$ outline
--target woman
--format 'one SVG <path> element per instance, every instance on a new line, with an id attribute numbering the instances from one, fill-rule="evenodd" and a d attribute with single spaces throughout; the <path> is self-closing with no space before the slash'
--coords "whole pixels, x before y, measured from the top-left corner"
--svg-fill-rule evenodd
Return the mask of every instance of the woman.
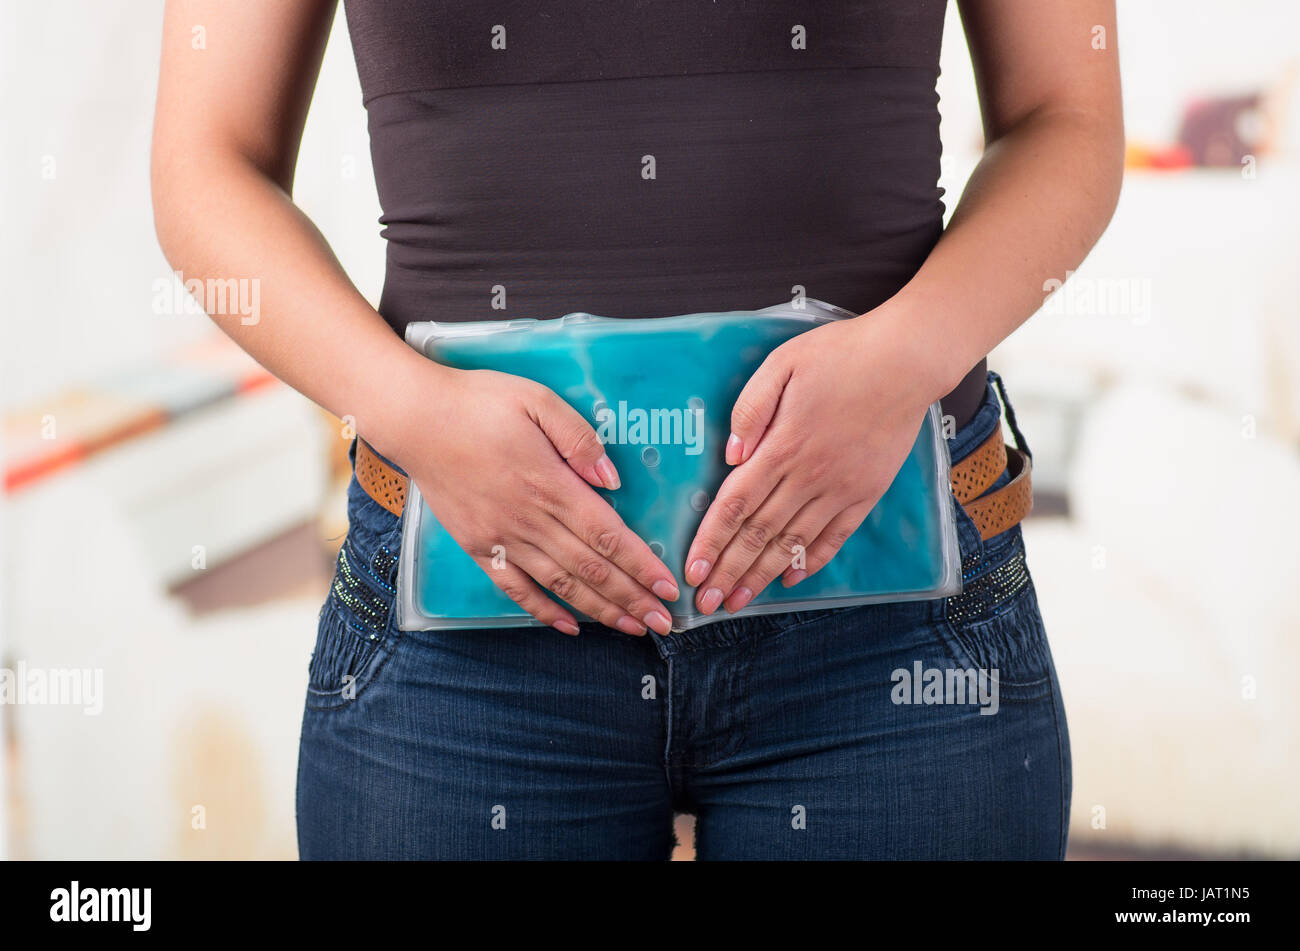
<path id="1" fill-rule="evenodd" d="M 984 355 L 1040 306 L 1045 282 L 1076 267 L 1109 221 L 1120 188 L 1122 137 L 1113 1 L 962 0 L 959 5 L 977 73 L 988 145 L 947 228 L 942 228 L 936 77 L 945 3 L 935 0 L 711 2 L 359 0 L 345 4 L 369 119 L 389 255 L 379 313 L 361 297 L 289 195 L 301 133 L 335 1 L 168 0 L 153 162 L 156 215 L 163 250 L 185 275 L 260 278 L 263 321 L 221 326 L 265 367 L 327 409 L 357 421 L 349 532 L 317 636 L 299 760 L 298 834 L 303 858 L 667 858 L 674 811 L 696 813 L 699 858 L 1060 858 L 1065 847 L 1071 777 L 1063 710 L 1025 558 L 1007 483 L 1023 497 L 1025 457 L 1001 450 L 998 400 L 985 376 Z M 772 353 L 736 403 L 726 461 L 735 467 L 706 514 L 684 566 L 689 593 L 592 488 L 620 481 L 588 422 L 542 386 L 503 373 L 443 369 L 402 344 L 406 322 L 593 313 L 632 318 L 761 307 L 806 292 L 864 315 L 808 331 Z M 952 599 L 724 620 L 672 634 L 666 604 L 689 595 L 704 613 L 736 612 L 769 583 L 795 584 L 828 562 L 890 483 L 913 441 L 926 407 L 940 397 L 953 428 L 954 487 L 975 487 L 958 509 L 966 590 Z M 508 595 L 550 628 L 400 633 L 392 609 L 403 490 L 409 476 L 445 527 Z M 996 670 L 997 706 L 903 702 L 898 670 Z M 584 621 L 542 594 L 545 587 L 598 623 Z M 492 570 L 496 545 L 510 556 Z"/>

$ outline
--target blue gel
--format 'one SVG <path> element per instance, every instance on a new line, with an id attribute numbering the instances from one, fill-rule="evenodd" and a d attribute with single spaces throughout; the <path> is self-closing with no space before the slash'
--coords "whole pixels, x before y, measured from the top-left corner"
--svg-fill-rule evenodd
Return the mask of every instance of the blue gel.
<path id="1" fill-rule="evenodd" d="M 523 320 L 469 324 L 412 324 L 406 339 L 437 362 L 460 369 L 492 369 L 532 379 L 551 388 L 593 425 L 622 477 L 618 491 L 595 490 L 672 570 L 684 595 L 670 609 L 674 628 L 687 629 L 727 617 L 942 596 L 960 590 L 957 543 L 948 478 L 948 458 L 935 405 L 925 419 L 912 449 L 888 491 L 828 566 L 789 590 L 775 580 L 736 616 L 720 611 L 711 617 L 697 613 L 683 576 L 685 557 L 706 509 L 730 469 L 723 460 L 733 404 L 749 378 L 773 349 L 800 333 L 848 312 L 810 300 L 805 310 L 786 305 L 759 311 L 698 314 L 652 319 L 611 319 L 578 313 L 554 320 Z M 399 587 L 399 625 L 405 629 L 496 627 L 538 623 L 502 593 L 444 529 L 413 487 L 406 523 Z"/>

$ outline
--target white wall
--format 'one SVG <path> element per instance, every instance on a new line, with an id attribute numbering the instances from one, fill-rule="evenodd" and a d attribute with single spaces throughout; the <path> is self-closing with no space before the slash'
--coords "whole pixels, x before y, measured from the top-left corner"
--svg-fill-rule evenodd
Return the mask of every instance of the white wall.
<path id="1" fill-rule="evenodd" d="M 26 404 L 111 368 L 130 367 L 210 330 L 204 316 L 153 314 L 153 281 L 170 273 L 153 233 L 149 186 L 149 153 L 163 5 L 162 0 L 4 0 L 0 10 L 0 114 L 4 115 L 0 206 L 5 210 L 0 249 L 6 295 L 5 346 L 0 351 L 0 409 Z M 296 189 L 298 201 L 317 222 L 364 293 L 377 300 L 382 279 L 383 252 L 359 86 L 340 11 L 306 132 Z"/>
<path id="2" fill-rule="evenodd" d="M 1278 0 L 1118 0 L 1119 47 L 1125 95 L 1126 126 L 1130 139 L 1153 143 L 1170 142 L 1177 133 L 1183 109 L 1189 99 L 1205 95 L 1226 95 L 1251 92 L 1276 84 L 1288 68 L 1300 68 L 1300 4 Z M 980 135 L 977 100 L 969 60 L 955 4 L 950 4 L 946 23 L 940 90 L 944 120 L 945 153 L 963 154 L 978 146 Z M 1292 124 L 1287 142 L 1292 149 L 1300 148 L 1300 89 L 1296 89 L 1288 111 Z"/>

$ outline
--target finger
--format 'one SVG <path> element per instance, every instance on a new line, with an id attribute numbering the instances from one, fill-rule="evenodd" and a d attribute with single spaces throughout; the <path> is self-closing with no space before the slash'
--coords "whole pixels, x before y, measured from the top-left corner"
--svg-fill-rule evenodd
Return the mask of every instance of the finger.
<path id="1" fill-rule="evenodd" d="M 620 607 L 620 615 L 611 626 L 618 626 L 622 616 L 627 616 L 665 636 L 671 632 L 671 619 L 667 610 L 654 595 L 613 563 L 595 551 L 583 540 L 557 521 L 554 525 L 554 532 L 547 540 L 547 552 L 556 563 L 606 601 Z"/>
<path id="2" fill-rule="evenodd" d="M 573 615 L 544 594 L 532 578 L 520 568 L 508 563 L 494 564 L 491 559 L 476 559 L 480 566 L 499 589 L 535 619 L 567 635 L 578 636 L 579 628 Z"/>
<path id="3" fill-rule="evenodd" d="M 707 579 L 699 585 L 696 598 L 697 606 L 706 614 L 711 614 L 734 589 L 738 580 L 809 500 L 789 479 L 782 481 L 752 515 L 740 526 L 719 556 Z"/>
<path id="4" fill-rule="evenodd" d="M 647 543 L 628 527 L 609 504 L 593 493 L 584 492 L 575 500 L 553 513 L 558 520 L 589 549 L 616 566 L 633 581 L 655 597 L 669 602 L 676 601 L 680 595 L 678 585 L 672 573 L 660 558 L 656 556 Z"/>
<path id="5" fill-rule="evenodd" d="M 774 415 L 791 373 L 790 367 L 773 355 L 768 358 L 750 378 L 734 404 L 731 418 L 732 430 L 725 450 L 725 460 L 728 465 L 737 465 L 751 458 Z"/>
<path id="6" fill-rule="evenodd" d="M 836 515 L 836 505 L 823 501 L 813 501 L 804 506 L 789 523 L 767 546 L 763 553 L 738 580 L 735 587 L 725 598 L 726 609 L 733 614 L 742 610 L 777 577 L 797 565 L 806 565 L 807 550 Z"/>
<path id="7" fill-rule="evenodd" d="M 588 547 L 617 565 L 656 597 L 673 602 L 680 596 L 678 585 L 672 573 L 660 558 L 622 520 L 608 503 L 575 478 L 573 473 L 560 465 L 535 473 L 523 473 L 519 477 L 527 497 L 539 514 L 558 521 L 563 528 L 581 538 Z M 542 537 L 543 528 L 520 512 L 514 512 L 514 518 L 524 537 L 531 540 Z"/>
<path id="8" fill-rule="evenodd" d="M 527 496 L 534 508 L 512 512 L 521 539 L 555 558 L 557 538 L 574 538 L 573 554 L 565 561 L 568 571 L 603 579 L 616 569 L 632 590 L 643 592 L 643 599 L 628 599 L 633 608 L 640 608 L 633 615 L 640 625 L 649 615 L 655 615 L 651 627 L 672 629 L 668 613 L 658 599 L 675 600 L 679 595 L 678 585 L 665 564 L 626 526 L 609 505 L 582 483 L 566 468 L 556 465 L 540 472 L 520 475 Z M 609 626 L 630 627 L 620 616 L 609 619 Z"/>
<path id="9" fill-rule="evenodd" d="M 559 563 L 547 552 L 527 543 L 517 543 L 516 563 L 543 587 L 583 614 L 609 627 L 631 635 L 640 636 L 646 634 L 646 625 L 630 615 L 620 606 L 594 590 L 576 574 Z"/>
<path id="10" fill-rule="evenodd" d="M 803 568 L 792 565 L 783 572 L 782 583 L 784 587 L 789 588 L 815 574 L 828 564 L 860 526 L 873 507 L 869 503 L 848 508 L 831 520 L 807 549 L 805 561 Z"/>
<path id="11" fill-rule="evenodd" d="M 771 493 L 781 479 L 779 468 L 774 465 L 761 464 L 734 469 L 723 482 L 716 497 L 710 505 L 692 542 L 685 561 L 685 578 L 688 584 L 698 586 L 708 577 L 718 557 L 746 521 Z M 765 463 L 773 460 L 761 459 Z"/>
<path id="12" fill-rule="evenodd" d="M 614 490 L 620 487 L 621 481 L 615 468 L 592 426 L 576 411 L 553 392 L 543 387 L 540 397 L 528 405 L 533 419 L 561 456 L 575 472 L 592 485 Z"/>

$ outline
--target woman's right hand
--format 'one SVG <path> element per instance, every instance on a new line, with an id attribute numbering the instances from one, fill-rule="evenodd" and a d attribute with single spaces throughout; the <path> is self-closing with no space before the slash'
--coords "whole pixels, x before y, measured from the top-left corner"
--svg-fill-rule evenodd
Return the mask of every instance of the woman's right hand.
<path id="1" fill-rule="evenodd" d="M 574 616 L 542 592 L 543 587 L 589 617 L 629 634 L 670 633 L 671 619 L 661 600 L 676 601 L 680 591 L 669 569 L 590 486 L 618 489 L 619 478 L 592 426 L 549 388 L 524 378 L 488 370 L 441 372 L 418 421 L 408 416 L 400 448 L 390 456 L 409 474 L 440 523 L 505 594 L 538 620 L 571 636 L 579 633 Z"/>

